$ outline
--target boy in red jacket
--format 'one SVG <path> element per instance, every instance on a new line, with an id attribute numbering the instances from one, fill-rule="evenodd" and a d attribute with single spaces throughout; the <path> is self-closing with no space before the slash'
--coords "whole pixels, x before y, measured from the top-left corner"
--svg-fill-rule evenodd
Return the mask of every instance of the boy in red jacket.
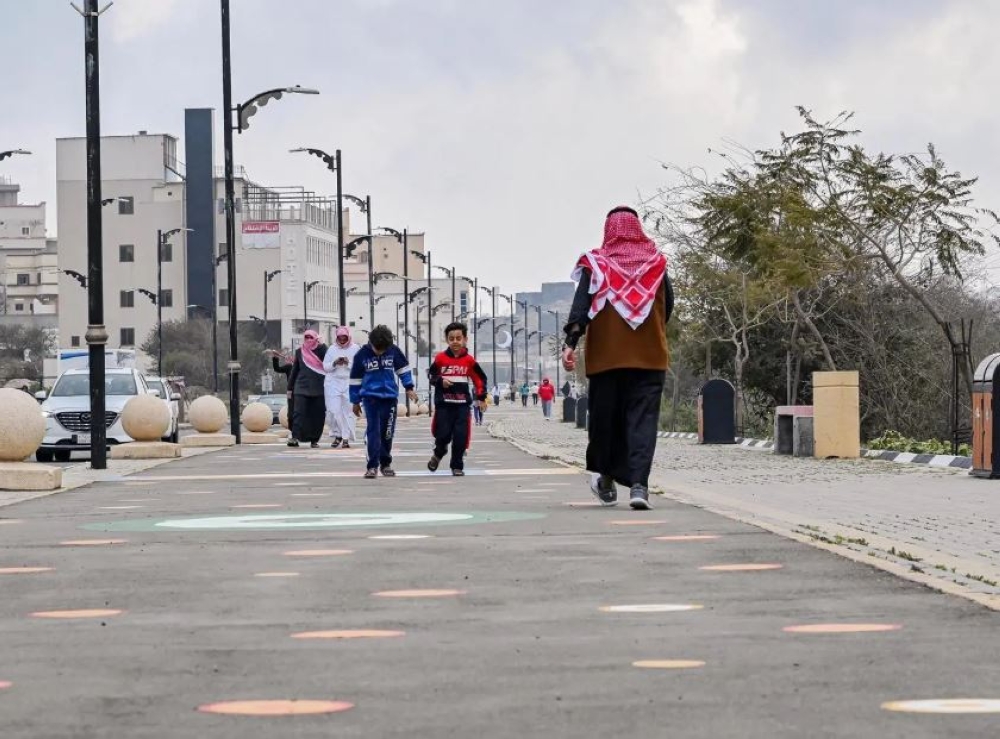
<path id="1" fill-rule="evenodd" d="M 464 476 L 464 456 L 471 438 L 471 421 L 470 407 L 474 402 L 484 411 L 487 389 L 487 377 L 478 363 L 466 349 L 468 328 L 465 324 L 456 322 L 448 325 L 445 331 L 448 348 L 437 356 L 429 371 L 429 377 L 435 393 L 435 409 L 432 425 L 432 432 L 435 438 L 434 452 L 427 466 L 434 473 L 451 445 L 450 467 L 454 476 Z"/>
<path id="2" fill-rule="evenodd" d="M 549 378 L 544 378 L 538 389 L 538 394 L 542 404 L 543 417 L 547 420 L 551 420 L 553 403 L 555 398 L 555 388 L 551 383 Z"/>

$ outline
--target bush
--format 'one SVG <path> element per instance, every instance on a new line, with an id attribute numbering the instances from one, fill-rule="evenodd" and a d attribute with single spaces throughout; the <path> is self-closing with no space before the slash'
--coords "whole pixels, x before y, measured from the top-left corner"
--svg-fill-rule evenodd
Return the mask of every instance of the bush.
<path id="1" fill-rule="evenodd" d="M 951 442 L 935 439 L 921 441 L 904 436 L 898 432 L 890 430 L 871 440 L 867 444 L 867 448 L 871 450 L 882 450 L 920 454 L 951 455 L 952 451 Z M 961 443 L 958 450 L 958 456 L 971 456 L 970 445 Z"/>

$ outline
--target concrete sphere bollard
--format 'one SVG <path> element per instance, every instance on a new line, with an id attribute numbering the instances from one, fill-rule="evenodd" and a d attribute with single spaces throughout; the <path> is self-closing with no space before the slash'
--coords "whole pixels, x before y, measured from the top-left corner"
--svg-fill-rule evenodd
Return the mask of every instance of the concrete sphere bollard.
<path id="1" fill-rule="evenodd" d="M 140 442 L 159 441 L 168 432 L 171 422 L 171 414 L 166 404 L 158 397 L 151 395 L 137 395 L 126 402 L 122 415 L 122 425 L 125 432 L 135 440 Z"/>
<path id="2" fill-rule="evenodd" d="M 428 404 L 421 404 L 418 409 L 418 415 L 429 415 L 430 412 Z"/>
<path id="3" fill-rule="evenodd" d="M 241 415 L 241 420 L 243 424 L 249 431 L 257 433 L 263 432 L 269 429 L 272 424 L 273 414 L 270 408 L 265 404 L 258 402 L 247 404 Z"/>
<path id="4" fill-rule="evenodd" d="M 11 388 L 0 389 L 0 462 L 20 462 L 36 451 L 45 436 L 46 424 L 38 403 L 33 397 L 22 391 Z"/>
<path id="5" fill-rule="evenodd" d="M 289 425 L 288 408 L 287 404 L 282 407 L 279 413 L 279 423 L 283 429 L 289 429 Z"/>
<path id="6" fill-rule="evenodd" d="M 189 411 L 189 418 L 194 429 L 201 433 L 216 434 L 225 426 L 228 419 L 228 414 L 225 404 L 219 399 L 213 396 L 205 395 L 195 400 L 191 405 Z"/>
<path id="7" fill-rule="evenodd" d="M 397 404 L 397 417 L 406 417 L 406 408 L 405 404 Z"/>

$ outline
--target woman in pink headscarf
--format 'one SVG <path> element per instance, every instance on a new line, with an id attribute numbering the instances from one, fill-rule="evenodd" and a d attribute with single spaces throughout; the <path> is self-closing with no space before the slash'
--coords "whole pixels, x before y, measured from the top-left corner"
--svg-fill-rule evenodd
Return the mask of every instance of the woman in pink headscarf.
<path id="1" fill-rule="evenodd" d="M 288 446 L 297 447 L 300 441 L 309 443 L 314 448 L 318 447 L 323 430 L 326 412 L 324 398 L 324 387 L 326 375 L 323 365 L 323 361 L 328 347 L 320 342 L 318 334 L 311 329 L 304 332 L 302 345 L 295 353 L 295 358 L 289 378 L 289 384 L 295 399 L 292 423 L 292 435 L 288 442 Z"/>
<path id="2" fill-rule="evenodd" d="M 602 246 L 581 256 L 572 275 L 579 283 L 567 325 L 563 361 L 566 370 L 575 370 L 575 349 L 581 337 L 586 334 L 586 370 L 588 381 L 589 443 L 587 453 L 587 469 L 593 473 L 591 489 L 603 506 L 617 505 L 616 482 L 629 488 L 632 509 L 649 510 L 648 481 L 656 445 L 661 395 L 670 360 L 665 329 L 673 308 L 673 292 L 667 272 L 667 259 L 644 233 L 636 210 L 618 206 L 607 215 Z"/>
<path id="3" fill-rule="evenodd" d="M 354 358 L 360 348 L 352 339 L 350 329 L 344 325 L 336 330 L 335 342 L 327 351 L 323 364 L 326 373 L 325 388 L 325 399 L 328 423 L 332 440 L 331 447 L 347 449 L 356 438 L 356 421 L 349 398 L 350 373 Z"/>

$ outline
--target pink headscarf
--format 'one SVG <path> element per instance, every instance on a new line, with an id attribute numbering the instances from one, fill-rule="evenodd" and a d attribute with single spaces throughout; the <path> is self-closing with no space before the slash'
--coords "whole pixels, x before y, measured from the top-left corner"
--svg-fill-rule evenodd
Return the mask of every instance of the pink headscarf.
<path id="1" fill-rule="evenodd" d="M 633 330 L 638 328 L 648 317 L 657 294 L 666 273 L 667 261 L 654 242 L 645 235 L 638 217 L 632 209 L 622 206 L 611 211 L 606 218 L 603 243 L 600 248 L 584 254 L 579 260 L 573 274 L 573 279 L 579 281 L 585 268 L 591 272 L 590 293 L 593 297 L 589 316 L 592 320 L 609 302 Z"/>
<path id="2" fill-rule="evenodd" d="M 301 356 L 305 365 L 317 373 L 325 376 L 325 372 L 322 360 L 316 355 L 315 351 L 320 344 L 319 335 L 314 331 L 310 329 L 305 331 L 303 335 L 303 343 L 301 349 Z"/>
<path id="3" fill-rule="evenodd" d="M 351 342 L 351 334 L 350 329 L 346 326 L 339 326 L 336 331 L 336 339 L 339 345 L 339 341 L 342 337 L 346 337 L 347 341 L 346 340 L 345 345 L 349 345 Z"/>

